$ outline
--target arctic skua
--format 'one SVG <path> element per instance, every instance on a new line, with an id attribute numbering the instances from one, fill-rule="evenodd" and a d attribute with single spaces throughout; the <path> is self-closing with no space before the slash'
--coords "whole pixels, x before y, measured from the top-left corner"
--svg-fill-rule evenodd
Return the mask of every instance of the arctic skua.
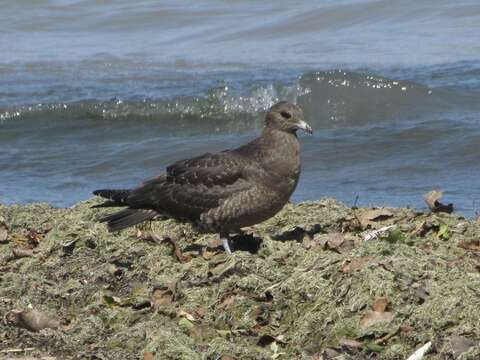
<path id="1" fill-rule="evenodd" d="M 230 253 L 229 238 L 231 233 L 240 232 L 241 228 L 251 226 L 269 219 L 282 209 L 296 188 L 301 170 L 300 157 L 300 144 L 296 134 L 299 129 L 312 134 L 312 129 L 304 120 L 301 108 L 289 102 L 281 101 L 270 108 L 266 114 L 264 127 L 260 136 L 251 142 L 232 150 L 228 150 L 215 154 L 207 153 L 200 156 L 179 161 L 167 167 L 166 172 L 145 182 L 136 188 L 124 190 L 99 189 L 92 193 L 109 200 L 100 206 L 125 206 L 125 209 L 103 217 L 99 221 L 107 223 L 108 228 L 112 233 L 152 219 L 158 214 L 193 223 L 200 231 L 218 233 L 226 252 Z"/>

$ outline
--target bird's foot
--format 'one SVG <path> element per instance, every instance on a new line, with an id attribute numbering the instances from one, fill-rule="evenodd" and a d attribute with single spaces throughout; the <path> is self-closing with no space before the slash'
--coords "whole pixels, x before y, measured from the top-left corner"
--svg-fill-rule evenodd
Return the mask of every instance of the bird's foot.
<path id="1" fill-rule="evenodd" d="M 227 237 L 222 237 L 221 239 L 223 248 L 224 248 L 226 253 L 230 255 L 232 252 L 229 243 L 229 238 Z"/>

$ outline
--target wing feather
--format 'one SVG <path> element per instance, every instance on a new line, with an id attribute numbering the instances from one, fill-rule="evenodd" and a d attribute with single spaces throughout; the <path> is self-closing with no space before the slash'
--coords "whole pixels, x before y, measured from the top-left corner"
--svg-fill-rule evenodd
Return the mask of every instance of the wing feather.
<path id="1" fill-rule="evenodd" d="M 195 158 L 180 161 L 169 166 L 165 174 L 152 179 L 133 190 L 127 201 L 130 207 L 145 207 L 160 210 L 176 217 L 198 220 L 201 214 L 219 206 L 221 201 L 239 192 L 245 191 L 253 186 L 249 180 L 245 170 L 247 165 L 242 157 L 228 152 L 216 154 L 205 154 Z"/>

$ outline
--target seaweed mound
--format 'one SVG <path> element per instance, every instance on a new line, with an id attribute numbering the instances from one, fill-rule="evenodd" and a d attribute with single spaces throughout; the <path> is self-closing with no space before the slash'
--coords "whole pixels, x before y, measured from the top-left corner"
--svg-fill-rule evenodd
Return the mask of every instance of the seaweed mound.
<path id="1" fill-rule="evenodd" d="M 233 256 L 226 256 L 214 235 L 197 234 L 190 226 L 166 219 L 153 221 L 145 226 L 112 235 L 94 220 L 106 211 L 91 208 L 98 200 L 92 199 L 68 209 L 57 209 L 44 204 L 0 207 L 0 310 L 2 317 L 0 333 L 0 358 L 93 359 L 405 359 L 429 340 L 433 344 L 424 359 L 480 359 L 480 313 L 478 309 L 480 290 L 480 224 L 453 214 L 416 212 L 407 208 L 351 209 L 332 199 L 288 205 L 275 217 L 233 237 Z"/>

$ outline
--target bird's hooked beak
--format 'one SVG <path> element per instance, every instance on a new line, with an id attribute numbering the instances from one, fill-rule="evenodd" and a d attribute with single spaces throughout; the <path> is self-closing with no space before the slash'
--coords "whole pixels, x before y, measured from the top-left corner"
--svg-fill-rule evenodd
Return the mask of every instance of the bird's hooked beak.
<path id="1" fill-rule="evenodd" d="M 300 119 L 297 124 L 297 128 L 304 131 L 309 134 L 313 134 L 313 131 L 310 125 L 303 120 Z"/>

